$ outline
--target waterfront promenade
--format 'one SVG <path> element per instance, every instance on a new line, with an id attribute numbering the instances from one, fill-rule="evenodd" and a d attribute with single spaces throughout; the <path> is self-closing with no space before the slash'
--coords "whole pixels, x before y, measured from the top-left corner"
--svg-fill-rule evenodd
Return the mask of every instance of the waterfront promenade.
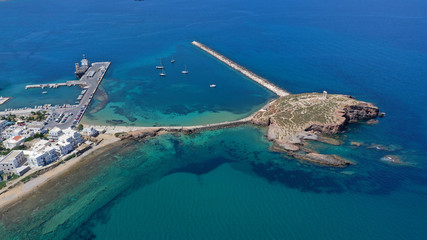
<path id="1" fill-rule="evenodd" d="M 148 127 L 124 126 L 116 126 L 94 125 L 85 125 L 85 127 L 93 127 L 97 130 L 102 132 L 103 131 L 110 134 L 129 132 L 138 131 L 164 131 L 171 132 L 194 131 L 202 131 L 219 129 L 223 128 L 234 127 L 251 123 L 253 116 L 254 115 L 241 119 L 233 121 L 229 121 L 217 123 L 200 125 L 188 126 L 170 126 Z"/>
<path id="2" fill-rule="evenodd" d="M 196 41 L 193 41 L 192 44 L 198 47 L 211 55 L 224 63 L 235 70 L 241 73 L 245 76 L 263 86 L 277 95 L 281 97 L 289 95 L 290 93 L 284 90 L 270 82 L 266 79 L 261 77 L 249 70 L 240 65 L 224 56 L 217 52 L 211 49 L 205 45 Z"/>

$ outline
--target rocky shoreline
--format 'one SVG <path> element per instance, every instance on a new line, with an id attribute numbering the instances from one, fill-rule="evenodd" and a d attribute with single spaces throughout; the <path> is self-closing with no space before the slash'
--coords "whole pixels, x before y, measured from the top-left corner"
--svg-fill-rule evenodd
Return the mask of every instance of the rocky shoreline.
<path id="1" fill-rule="evenodd" d="M 268 127 L 267 139 L 274 143 L 273 151 L 279 151 L 298 159 L 326 166 L 339 167 L 345 167 L 355 163 L 335 155 L 326 155 L 311 151 L 304 147 L 307 141 L 317 141 L 333 145 L 339 145 L 343 142 L 334 138 L 325 136 L 325 134 L 333 135 L 344 132 L 348 124 L 364 120 L 374 119 L 378 117 L 379 108 L 370 103 L 355 100 L 353 97 L 344 95 L 333 95 L 326 98 L 320 94 L 316 93 L 302 94 L 282 98 L 256 114 L 253 119 L 254 124 Z"/>
<path id="2" fill-rule="evenodd" d="M 320 165 L 336 167 L 345 167 L 355 163 L 337 156 L 318 153 L 305 147 L 307 141 L 316 141 L 336 146 L 342 144 L 342 141 L 332 136 L 345 131 L 347 125 L 358 121 L 374 119 L 378 116 L 379 109 L 373 104 L 356 100 L 352 97 L 344 95 L 329 95 L 327 99 L 318 93 L 308 93 L 285 96 L 269 103 L 263 108 L 251 116 L 240 120 L 220 123 L 195 126 L 134 127 L 103 127 L 109 131 L 115 131 L 116 137 L 123 139 L 141 140 L 149 137 L 153 137 L 165 133 L 181 133 L 186 135 L 197 133 L 203 131 L 234 127 L 250 124 L 262 127 L 268 127 L 266 138 L 274 143 L 271 151 L 281 152 L 300 160 L 307 161 Z"/>

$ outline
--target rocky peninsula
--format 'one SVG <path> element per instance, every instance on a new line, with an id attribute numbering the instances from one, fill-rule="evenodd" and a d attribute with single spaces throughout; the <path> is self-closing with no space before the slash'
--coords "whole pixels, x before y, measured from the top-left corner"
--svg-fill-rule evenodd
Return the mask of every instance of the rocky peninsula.
<path id="1" fill-rule="evenodd" d="M 325 155 L 314 153 L 302 154 L 308 150 L 302 147 L 306 140 L 318 140 L 324 142 L 335 144 L 320 134 L 336 134 L 344 131 L 348 124 L 362 120 L 373 119 L 377 117 L 379 112 L 379 108 L 370 103 L 359 101 L 350 96 L 334 94 L 305 93 L 291 95 L 280 98 L 259 111 L 253 116 L 252 122 L 257 125 L 264 126 L 268 126 L 268 131 L 267 138 L 275 143 L 273 150 L 285 152 L 294 157 L 319 164 L 338 167 L 348 166 L 352 162 L 332 155 Z"/>

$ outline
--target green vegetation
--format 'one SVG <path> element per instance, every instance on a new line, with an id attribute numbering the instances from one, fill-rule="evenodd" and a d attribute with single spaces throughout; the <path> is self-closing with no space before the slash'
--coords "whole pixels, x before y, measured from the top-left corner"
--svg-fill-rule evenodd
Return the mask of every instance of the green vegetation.
<path id="1" fill-rule="evenodd" d="M 27 147 L 23 145 L 17 146 L 11 149 L 7 149 L 2 146 L 4 145 L 1 145 L 0 148 L 0 155 L 6 155 L 10 153 L 11 151 L 16 150 L 26 150 L 27 148 Z"/>
<path id="2" fill-rule="evenodd" d="M 31 114 L 27 119 L 27 121 L 41 121 L 46 119 L 46 113 L 45 111 L 41 112 L 42 111 L 38 111 L 36 112 L 31 112 Z"/>
<path id="3" fill-rule="evenodd" d="M 27 182 L 33 178 L 38 176 L 38 172 L 35 172 L 25 177 L 20 180 L 21 182 L 25 183 Z"/>
<path id="4" fill-rule="evenodd" d="M 2 120 L 6 120 L 10 122 L 16 122 L 16 115 L 11 114 L 13 115 L 4 116 L 2 119 Z"/>
<path id="5" fill-rule="evenodd" d="M 114 136 L 117 137 L 117 138 L 123 134 L 125 133 L 122 132 L 117 132 L 119 133 L 115 133 Z"/>
<path id="6" fill-rule="evenodd" d="M 7 182 L 5 181 L 1 181 L 0 184 L 0 190 L 4 187 L 6 186 Z"/>
<path id="7" fill-rule="evenodd" d="M 32 140 L 37 138 L 42 139 L 47 139 L 47 135 L 46 137 L 45 135 L 40 133 L 35 133 L 33 137 L 29 137 L 25 139 L 25 142 L 33 141 Z"/>
<path id="8" fill-rule="evenodd" d="M 8 174 L 2 174 L 2 180 L 4 180 L 0 182 L 0 189 L 4 188 L 7 184 L 7 182 L 11 181 L 15 179 L 19 178 L 19 176 L 15 174 L 10 173 Z"/>
<path id="9" fill-rule="evenodd" d="M 77 154 L 75 153 L 65 158 L 64 161 L 68 161 L 77 156 Z"/>
<path id="10" fill-rule="evenodd" d="M 79 124 L 77 129 L 80 131 L 83 129 L 83 125 L 81 124 Z"/>

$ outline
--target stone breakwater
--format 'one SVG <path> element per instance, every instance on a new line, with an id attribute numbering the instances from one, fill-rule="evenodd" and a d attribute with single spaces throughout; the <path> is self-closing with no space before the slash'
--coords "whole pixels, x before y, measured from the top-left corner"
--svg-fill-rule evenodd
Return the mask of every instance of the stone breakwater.
<path id="1" fill-rule="evenodd" d="M 192 44 L 198 47 L 216 58 L 226 64 L 230 67 L 246 76 L 247 77 L 268 89 L 276 94 L 281 97 L 291 94 L 270 82 L 266 79 L 261 77 L 249 70 L 240 65 L 208 47 L 196 41 L 193 41 Z"/>

